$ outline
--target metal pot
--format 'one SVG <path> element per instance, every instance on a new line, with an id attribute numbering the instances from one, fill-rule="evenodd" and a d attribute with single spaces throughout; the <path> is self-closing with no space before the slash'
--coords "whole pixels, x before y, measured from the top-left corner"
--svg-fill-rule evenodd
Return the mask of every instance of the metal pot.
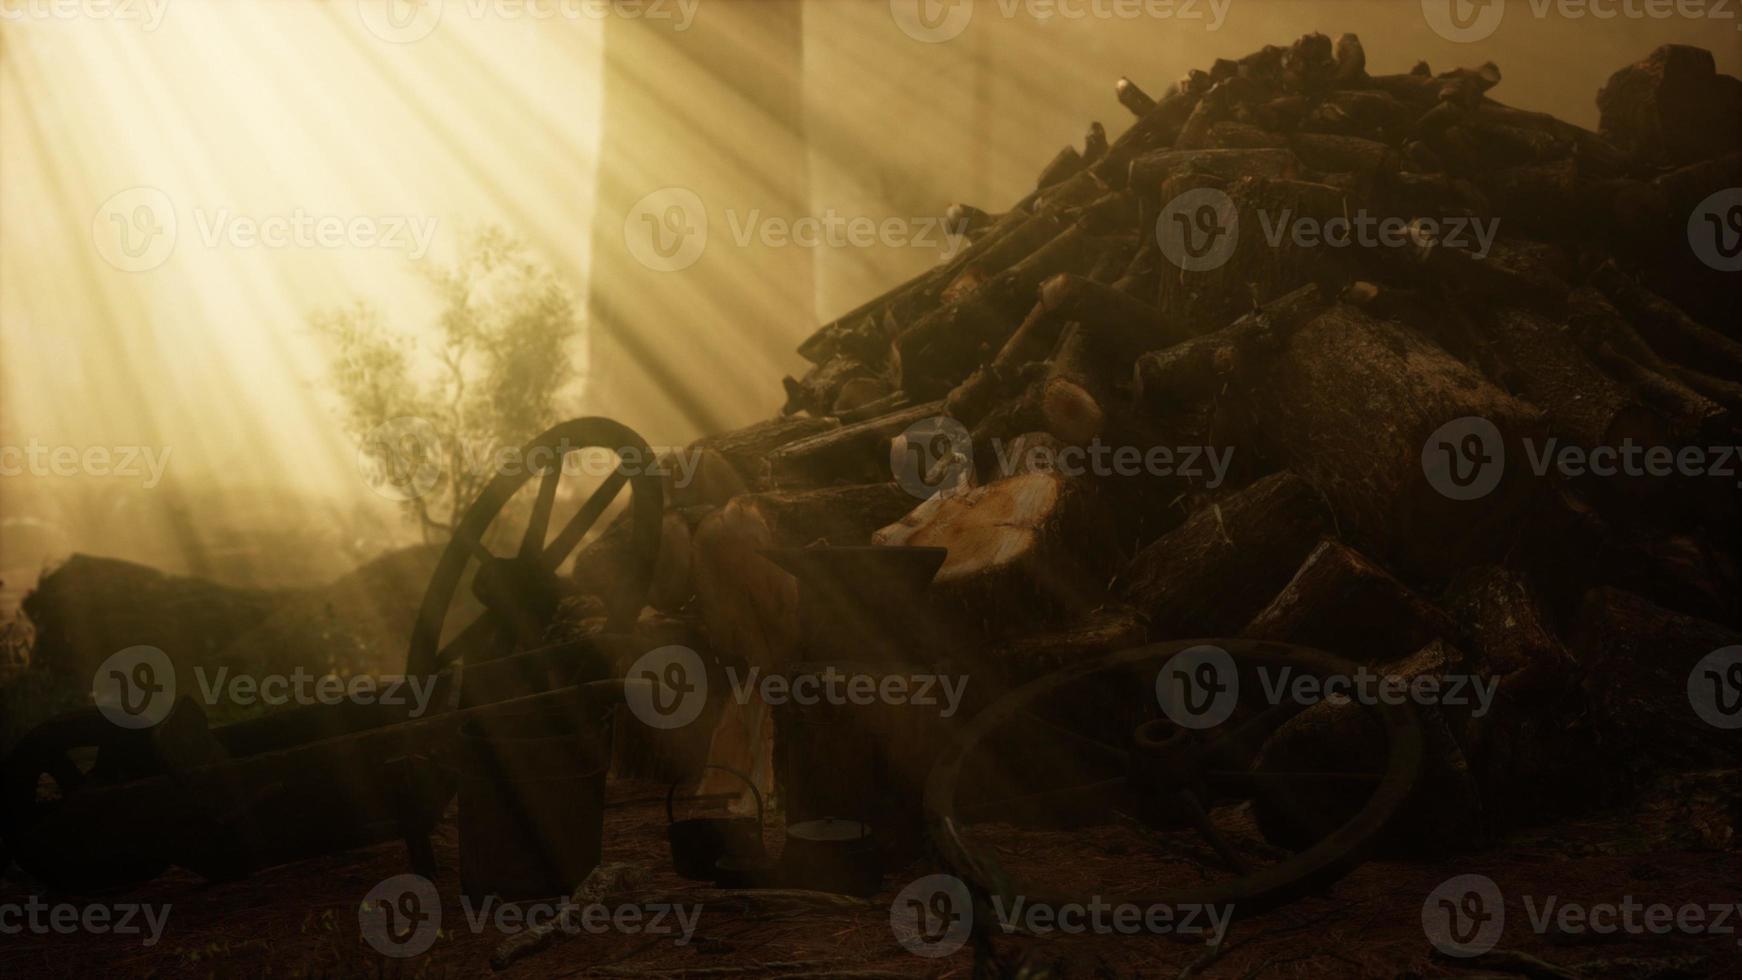
<path id="1" fill-rule="evenodd" d="M 766 860 L 762 837 L 764 806 L 761 794 L 749 777 L 728 767 L 710 764 L 704 767 L 729 773 L 748 785 L 757 802 L 757 816 L 693 817 L 677 821 L 673 811 L 674 795 L 680 781 L 672 783 L 667 796 L 668 838 L 675 870 L 683 878 L 700 881 L 716 881 L 716 864 L 726 857 L 753 863 Z"/>
<path id="2" fill-rule="evenodd" d="M 778 880 L 783 887 L 815 890 L 864 897 L 873 896 L 882 886 L 882 867 L 877 845 L 870 825 L 861 821 L 831 817 L 792 824 L 787 827 L 785 845 L 779 864 Z"/>

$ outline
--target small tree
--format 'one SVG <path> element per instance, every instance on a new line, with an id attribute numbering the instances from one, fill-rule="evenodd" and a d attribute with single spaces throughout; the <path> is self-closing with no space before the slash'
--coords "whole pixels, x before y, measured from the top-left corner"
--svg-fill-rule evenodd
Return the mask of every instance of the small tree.
<path id="1" fill-rule="evenodd" d="M 313 314 L 309 323 L 328 346 L 331 382 L 342 404 L 347 431 L 362 443 L 394 419 L 415 419 L 428 424 L 440 474 L 428 491 L 405 494 L 401 506 L 427 539 L 452 531 L 462 513 L 493 475 L 490 464 L 504 448 L 516 446 L 556 421 L 561 397 L 576 375 L 568 351 L 581 326 L 573 295 L 551 270 L 532 259 L 521 241 L 499 228 L 486 228 L 464 240 L 459 261 L 451 267 L 425 262 L 417 270 L 442 303 L 433 345 L 423 345 L 388 325 L 379 311 L 365 301 Z"/>

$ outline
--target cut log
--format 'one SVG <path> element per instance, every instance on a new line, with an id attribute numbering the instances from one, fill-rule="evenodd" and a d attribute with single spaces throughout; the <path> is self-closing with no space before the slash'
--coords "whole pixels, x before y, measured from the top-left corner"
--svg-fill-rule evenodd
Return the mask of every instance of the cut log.
<path id="1" fill-rule="evenodd" d="M 1648 411 L 1639 399 L 1592 363 L 1561 324 L 1523 310 L 1501 309 L 1483 315 L 1484 337 L 1496 363 L 1489 376 L 1495 383 L 1543 410 L 1549 434 L 1587 447 L 1618 446 L 1628 439 L 1647 445 L 1663 444 L 1670 434 L 1658 414 Z"/>
<path id="2" fill-rule="evenodd" d="M 1727 380 L 1742 381 L 1742 343 L 1707 327 L 1692 319 L 1673 304 L 1640 285 L 1620 270 L 1612 261 L 1593 272 L 1591 280 L 1627 317 L 1657 353 L 1681 364 Z"/>
<path id="3" fill-rule="evenodd" d="M 1309 284 L 1283 296 L 1221 330 L 1142 355 L 1135 363 L 1133 382 L 1133 401 L 1157 414 L 1202 401 L 1223 390 L 1231 380 L 1281 348 L 1290 334 L 1325 309 L 1326 303 L 1317 287 Z"/>
<path id="4" fill-rule="evenodd" d="M 943 607 L 994 636 L 1039 621 L 1066 620 L 1097 606 L 1104 597 L 1105 567 L 1111 555 L 1088 482 L 1056 473 L 1033 473 L 1000 480 L 952 496 L 936 495 L 896 523 L 877 532 L 872 539 L 876 544 L 945 547 L 949 555 L 934 581 L 934 592 Z"/>
<path id="5" fill-rule="evenodd" d="M 633 530 L 626 511 L 576 553 L 569 575 L 570 581 L 581 594 L 603 597 L 609 606 L 616 595 L 627 569 L 634 566 L 630 550 Z M 670 613 L 682 607 L 694 593 L 691 571 L 691 531 L 688 522 L 676 510 L 668 510 L 663 519 L 659 551 L 645 605 Z"/>
<path id="6" fill-rule="evenodd" d="M 1347 541 L 1406 577 L 1446 572 L 1507 548 L 1522 507 L 1539 483 L 1529 471 L 1522 438 L 1533 434 L 1540 420 L 1535 410 L 1502 391 L 1404 325 L 1374 320 L 1358 309 L 1340 304 L 1300 328 L 1280 355 L 1269 360 L 1252 392 L 1258 429 L 1272 457 L 1282 461 L 1326 495 Z M 1437 446 L 1429 437 L 1449 439 L 1447 426 L 1465 419 L 1486 419 L 1477 458 L 1466 457 L 1474 430 Z"/>
<path id="7" fill-rule="evenodd" d="M 1115 93 L 1118 101 L 1136 116 L 1141 119 L 1156 108 L 1156 102 L 1130 79 L 1122 76 L 1115 84 Z"/>
<path id="8" fill-rule="evenodd" d="M 846 356 L 837 356 L 820 365 L 814 367 L 801 379 L 784 378 L 782 382 L 788 396 L 781 414 L 789 416 L 805 411 L 819 417 L 829 415 L 844 388 L 854 381 L 875 381 L 879 372 L 859 359 Z"/>
<path id="9" fill-rule="evenodd" d="M 1049 314 L 1080 324 L 1086 340 L 1113 356 L 1128 359 L 1142 352 L 1172 345 L 1188 338 L 1162 333 L 1159 313 L 1153 306 L 1091 278 L 1062 274 L 1048 279 L 1040 288 L 1040 306 Z"/>
<path id="10" fill-rule="evenodd" d="M 1450 639 L 1452 630 L 1450 618 L 1360 554 L 1337 541 L 1327 539 L 1318 545 L 1279 594 L 1242 629 L 1241 636 L 1303 644 L 1361 663 L 1376 663 L 1404 657 L 1435 639 Z"/>
<path id="11" fill-rule="evenodd" d="M 1006 684 L 1015 685 L 1034 680 L 1053 672 L 1102 655 L 1143 645 L 1147 640 L 1147 628 L 1140 614 L 1128 607 L 1116 604 L 1095 610 L 1083 618 L 1062 627 L 1013 639 L 995 653 L 993 666 Z"/>
<path id="12" fill-rule="evenodd" d="M 1711 694 L 1728 678 L 1697 676 L 1695 668 L 1707 655 L 1742 642 L 1742 632 L 1666 609 L 1638 595 L 1604 587 L 1588 593 L 1578 615 L 1569 643 L 1583 669 L 1602 752 L 1613 760 L 1611 772 L 1621 777 L 1653 778 L 1661 772 L 1733 767 L 1742 761 L 1742 742 L 1725 736 L 1692 707 L 1690 693 Z M 1736 694 L 1732 686 L 1726 694 L 1732 704 Z"/>
<path id="13" fill-rule="evenodd" d="M 1344 216 L 1349 207 L 1345 191 L 1329 185 L 1290 180 L 1247 179 L 1234 182 L 1225 189 L 1236 208 L 1237 224 L 1224 232 L 1233 245 L 1222 262 L 1205 267 L 1183 265 L 1178 254 L 1170 254 L 1171 262 L 1163 268 L 1156 305 L 1164 321 L 1194 335 L 1221 328 L 1257 306 L 1308 283 L 1338 283 L 1355 277 L 1350 270 L 1348 250 L 1304 245 L 1289 232 L 1296 221 L 1322 222 Z M 1190 188 L 1214 187 L 1213 178 L 1187 176 L 1171 178 L 1164 187 L 1163 200 L 1173 200 Z M 1178 225 L 1182 219 L 1190 226 L 1192 215 L 1170 215 L 1182 232 L 1181 245 L 1201 241 L 1201 230 Z"/>
<path id="14" fill-rule="evenodd" d="M 1271 148 L 1218 149 L 1169 149 L 1156 151 L 1137 158 L 1131 165 L 1132 187 L 1143 193 L 1151 193 L 1170 177 L 1183 174 L 1210 174 L 1230 181 L 1244 177 L 1288 178 L 1295 177 L 1300 168 L 1300 162 L 1292 151 L 1285 147 Z"/>
<path id="15" fill-rule="evenodd" d="M 1318 494 L 1301 478 L 1287 472 L 1271 475 L 1196 512 L 1180 526 L 1144 548 L 1123 575 L 1125 598 L 1149 617 L 1151 637 L 1158 640 L 1230 635 L 1252 619 L 1285 585 L 1330 525 Z"/>
<path id="16" fill-rule="evenodd" d="M 1711 51 L 1684 45 L 1663 45 L 1644 60 L 1614 73 L 1598 94 L 1601 133 L 1622 148 L 1649 163 L 1685 163 L 1742 149 L 1742 135 L 1735 122 L 1742 113 L 1742 80 L 1717 74 Z"/>
<path id="17" fill-rule="evenodd" d="M 1495 564 L 1471 569 L 1454 579 L 1445 593 L 1444 606 L 1457 622 L 1461 646 L 1482 658 L 1488 672 L 1502 676 L 1538 663 L 1557 669 L 1567 667 L 1569 656 L 1554 631 L 1542 601 L 1528 581 L 1516 571 Z"/>
<path id="18" fill-rule="evenodd" d="M 889 443 L 892 438 L 914 423 L 944 413 L 944 403 L 940 400 L 902 408 L 894 412 L 846 425 L 826 429 L 812 436 L 791 441 L 770 452 L 766 459 L 772 485 L 782 489 L 799 489 L 835 483 L 871 482 L 889 477 Z"/>
<path id="19" fill-rule="evenodd" d="M 953 385 L 1004 343 L 1033 302 L 1040 283 L 1048 277 L 1063 272 L 1087 271 L 1106 245 L 1095 236 L 1106 216 L 1128 207 L 1121 195 L 1109 195 L 1048 243 L 1001 272 L 977 290 L 924 316 L 896 339 L 896 351 L 902 388 L 913 395 L 938 397 L 947 393 Z"/>
<path id="20" fill-rule="evenodd" d="M 872 532 L 910 510 L 915 499 L 893 483 L 835 487 L 799 492 L 770 492 L 740 496 L 702 520 L 693 538 L 694 579 L 703 623 L 716 653 L 726 660 L 768 667 L 791 659 L 799 634 L 797 586 L 793 578 L 762 555 L 765 549 L 807 546 L 820 540 L 839 546 L 869 544 Z"/>

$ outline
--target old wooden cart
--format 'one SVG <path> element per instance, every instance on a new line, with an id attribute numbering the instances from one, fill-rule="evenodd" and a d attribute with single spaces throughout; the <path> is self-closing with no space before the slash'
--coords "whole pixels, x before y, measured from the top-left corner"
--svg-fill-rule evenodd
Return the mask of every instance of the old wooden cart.
<path id="1" fill-rule="evenodd" d="M 26 734 L 0 771 L 0 831 L 16 863 L 56 891 L 82 891 L 149 880 L 173 863 L 214 878 L 234 877 L 286 861 L 399 838 L 406 840 L 413 866 L 427 870 L 432 863 L 426 836 L 455 792 L 453 778 L 434 759 L 468 724 L 488 730 L 494 719 L 560 713 L 582 724 L 612 710 L 623 692 L 610 667 L 628 652 L 628 634 L 650 585 L 661 527 L 663 490 L 651 467 L 619 465 L 553 536 L 550 527 L 567 454 L 594 449 L 647 460 L 651 450 L 637 433 L 607 418 L 582 418 L 556 426 L 523 447 L 523 466 L 497 474 L 463 517 L 434 570 L 410 640 L 405 673 L 434 685 L 427 712 L 417 718 L 407 704 L 315 704 L 211 729 L 198 703 L 183 696 L 156 726 L 134 729 L 114 725 L 94 707 L 58 717 Z M 631 493 L 623 516 L 631 541 L 611 595 L 605 631 L 574 641 L 550 645 L 545 634 L 566 592 L 557 570 L 628 485 Z M 517 553 L 502 558 L 484 544 L 513 497 L 536 474 L 539 482 Z M 445 620 L 468 574 L 484 613 L 443 643 Z"/>

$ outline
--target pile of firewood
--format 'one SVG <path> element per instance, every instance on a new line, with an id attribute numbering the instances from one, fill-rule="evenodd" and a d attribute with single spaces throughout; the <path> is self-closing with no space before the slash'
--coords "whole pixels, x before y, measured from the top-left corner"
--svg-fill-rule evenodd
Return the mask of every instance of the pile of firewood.
<path id="1" fill-rule="evenodd" d="M 1370 76 L 1358 38 L 1312 35 L 1193 73 L 1154 97 L 1122 78 L 1116 92 L 1136 120 L 1114 140 L 1098 123 L 1044 168 L 1032 193 L 999 214 L 959 204 L 948 217 L 971 243 L 950 261 L 821 327 L 799 350 L 815 367 L 787 385 L 782 417 L 702 441 L 699 477 L 673 490 L 655 606 L 692 623 L 718 657 L 770 666 L 797 657 L 796 582 L 758 554 L 767 546 L 905 544 L 948 547 L 929 630 L 949 630 L 957 657 L 1008 681 L 1151 639 L 1246 636 L 1303 643 L 1396 673 L 1461 672 L 1499 680 L 1499 703 L 1484 719 L 1443 718 L 1435 833 L 1453 833 L 1563 806 L 1657 767 L 1734 763 L 1737 750 L 1687 708 L 1690 666 L 1738 635 L 1738 476 L 1580 477 L 1531 470 L 1544 445 L 1735 446 L 1742 409 L 1738 274 L 1706 267 L 1690 249 L 1690 219 L 1713 192 L 1742 185 L 1742 81 L 1715 73 L 1709 52 L 1669 46 L 1616 73 L 1600 94 L 1601 134 L 1491 100 L 1497 67 Z M 1430 434 L 1468 416 L 1488 420 L 1504 438 L 1505 468 L 1494 492 L 1466 501 L 1437 490 L 1423 468 Z M 1191 447 L 1232 457 L 1224 480 L 1184 466 L 1173 474 L 1079 475 L 1019 462 L 1094 446 Z M 1238 239 L 1220 265 L 1183 269 L 1162 245 L 1180 194 L 1219 191 L 1238 215 Z M 959 425 L 967 468 L 923 502 L 894 477 L 909 427 L 944 417 Z M 1404 246 L 1329 247 L 1266 234 L 1278 221 L 1350 219 L 1362 213 L 1412 223 Z M 1433 236 L 1419 220 L 1498 223 L 1490 248 Z M 600 548 L 577 574 L 604 575 Z"/>

